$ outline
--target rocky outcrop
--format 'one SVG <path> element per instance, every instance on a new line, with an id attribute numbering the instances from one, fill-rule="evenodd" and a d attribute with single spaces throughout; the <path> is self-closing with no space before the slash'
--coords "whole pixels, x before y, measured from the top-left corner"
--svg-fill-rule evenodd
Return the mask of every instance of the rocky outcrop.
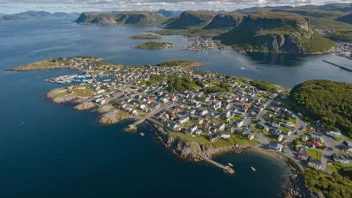
<path id="1" fill-rule="evenodd" d="M 105 125 L 110 125 L 115 124 L 119 122 L 127 119 L 131 119 L 132 117 L 132 115 L 126 112 L 121 111 L 116 109 L 116 110 L 111 111 L 102 115 L 99 120 L 99 123 Z"/>
<path id="2" fill-rule="evenodd" d="M 154 12 L 144 11 L 127 11 L 129 12 L 110 13 L 106 13 L 86 12 L 82 13 L 74 22 L 81 24 L 86 24 L 107 25 L 153 25 L 160 24 L 166 21 L 166 18 L 162 15 Z"/>
<path id="3" fill-rule="evenodd" d="M 235 146 L 231 146 L 216 148 L 210 145 L 206 145 L 178 136 L 174 134 L 165 132 L 161 127 L 157 127 L 156 133 L 160 140 L 163 145 L 168 148 L 174 153 L 178 156 L 187 160 L 194 161 L 204 161 L 203 157 L 212 158 L 216 156 L 221 155 L 227 153 L 235 153 L 240 152 L 243 150 Z"/>
<path id="4" fill-rule="evenodd" d="M 230 28 L 234 28 L 238 26 L 242 20 L 244 15 L 235 13 L 223 13 L 216 15 L 212 21 L 206 26 L 202 29 L 220 29 L 225 28 L 223 29 Z"/>
<path id="5" fill-rule="evenodd" d="M 232 30 L 215 38 L 220 40 L 223 44 L 232 46 L 234 49 L 250 51 L 269 52 L 280 52 L 296 54 L 310 54 L 329 53 L 334 46 L 333 42 L 314 33 L 311 26 L 308 18 L 298 15 L 290 13 L 276 12 L 263 11 L 256 13 L 252 13 L 243 18 L 242 22 L 235 28 Z"/>
<path id="6" fill-rule="evenodd" d="M 107 113 L 115 108 L 111 105 L 102 105 L 104 106 L 100 106 L 97 110 L 98 112 L 102 114 Z"/>
<path id="7" fill-rule="evenodd" d="M 92 109 L 96 107 L 96 104 L 92 102 L 86 102 L 82 103 L 74 107 L 73 109 L 76 110 L 80 111 Z"/>
<path id="8" fill-rule="evenodd" d="M 180 16 L 180 17 L 167 25 L 167 28 L 178 29 L 187 28 L 191 26 L 204 26 L 211 22 L 211 20 L 215 17 L 217 13 L 216 12 L 202 11 L 184 11 Z"/>

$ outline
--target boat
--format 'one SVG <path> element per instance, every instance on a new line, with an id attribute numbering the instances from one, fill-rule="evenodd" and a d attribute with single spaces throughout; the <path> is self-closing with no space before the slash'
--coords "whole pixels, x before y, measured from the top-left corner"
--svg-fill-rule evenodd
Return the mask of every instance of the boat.
<path id="1" fill-rule="evenodd" d="M 255 172 L 257 170 L 255 168 L 251 167 L 252 171 Z"/>
<path id="2" fill-rule="evenodd" d="M 229 166 L 232 167 L 233 167 L 233 164 L 232 163 L 228 163 Z"/>
<path id="3" fill-rule="evenodd" d="M 144 133 L 142 132 L 139 134 L 142 136 L 144 136 Z"/>

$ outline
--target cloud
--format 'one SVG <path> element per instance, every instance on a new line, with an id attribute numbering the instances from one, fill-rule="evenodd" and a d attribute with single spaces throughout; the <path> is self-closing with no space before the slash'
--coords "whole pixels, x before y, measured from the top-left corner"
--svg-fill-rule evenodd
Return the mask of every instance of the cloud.
<path id="1" fill-rule="evenodd" d="M 295 6 L 311 4 L 318 4 L 316 5 L 331 3 L 351 3 L 352 0 L 0 0 L 0 6 L 2 3 L 2 7 L 10 5 L 19 8 L 23 7 L 38 8 L 44 9 L 45 8 L 53 9 L 56 7 L 61 10 L 69 8 L 70 10 L 83 11 L 87 11 L 94 10 L 98 11 L 109 10 L 156 10 L 160 9 L 179 10 L 197 10 L 201 9 L 222 10 L 232 11 L 240 8 L 260 6 L 258 7 L 269 6 L 279 6 L 288 5 Z"/>

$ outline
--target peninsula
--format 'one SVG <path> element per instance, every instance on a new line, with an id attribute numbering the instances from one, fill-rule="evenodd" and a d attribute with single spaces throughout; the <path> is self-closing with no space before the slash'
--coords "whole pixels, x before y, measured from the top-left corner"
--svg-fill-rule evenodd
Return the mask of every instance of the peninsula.
<path id="1" fill-rule="evenodd" d="M 248 149 L 255 149 L 277 157 L 285 161 L 293 169 L 292 186 L 287 193 L 295 195 L 312 194 L 319 192 L 330 197 L 341 192 L 352 195 L 350 188 L 343 185 L 352 186 L 351 181 L 344 177 L 350 170 L 347 165 L 351 156 L 352 144 L 349 140 L 351 136 L 350 108 L 352 99 L 351 84 L 320 80 L 307 81 L 296 86 L 291 90 L 268 82 L 221 74 L 192 70 L 188 68 L 201 65 L 192 61 L 167 61 L 154 66 L 125 66 L 118 64 L 102 62 L 102 59 L 87 57 L 72 57 L 47 60 L 10 69 L 16 71 L 58 68 L 77 70 L 77 74 L 61 76 L 46 80 L 54 83 L 67 84 L 63 87 L 48 92 L 46 97 L 56 103 L 76 103 L 75 110 L 96 109 L 100 114 L 99 123 L 108 125 L 132 119 L 129 130 L 136 130 L 141 123 L 149 123 L 159 141 L 176 155 L 192 161 L 206 161 L 232 174 L 234 170 L 229 166 L 220 164 L 212 160 L 215 156 L 230 152 L 236 153 Z M 327 191 L 326 186 L 342 189 L 340 191 Z M 335 182 L 327 180 L 332 173 Z M 333 104 L 333 107 L 327 108 L 326 104 Z M 329 95 L 328 89 L 334 90 Z M 324 181 L 326 185 L 320 182 L 313 181 Z"/>
<path id="2" fill-rule="evenodd" d="M 132 39 L 163 39 L 163 37 L 159 35 L 151 34 L 145 34 L 141 35 L 135 35 L 128 38 Z"/>
<path id="3" fill-rule="evenodd" d="M 175 47 L 176 45 L 172 43 L 168 42 L 153 42 L 149 41 L 151 42 L 146 42 L 139 45 L 134 48 L 141 49 L 147 49 L 154 50 L 170 48 Z"/>

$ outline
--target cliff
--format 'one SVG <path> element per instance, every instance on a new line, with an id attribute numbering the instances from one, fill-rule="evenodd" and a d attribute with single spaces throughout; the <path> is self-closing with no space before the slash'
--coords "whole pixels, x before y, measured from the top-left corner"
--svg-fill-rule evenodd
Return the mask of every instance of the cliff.
<path id="1" fill-rule="evenodd" d="M 73 22 L 75 22 L 79 24 L 86 24 L 107 25 L 155 25 L 160 24 L 166 21 L 166 19 L 163 15 L 152 12 L 146 11 L 130 11 L 128 12 L 121 12 L 113 14 L 109 13 L 84 12 Z"/>
<path id="2" fill-rule="evenodd" d="M 347 23 L 352 24 L 352 14 L 348 14 L 348 15 L 343 16 L 336 19 L 337 21 Z"/>
<path id="3" fill-rule="evenodd" d="M 263 11 L 261 12 L 253 13 L 243 18 L 242 22 L 237 27 L 230 31 L 215 38 L 221 40 L 222 43 L 226 45 L 231 45 L 234 49 L 250 51 L 261 51 L 265 52 L 269 51 L 274 52 L 280 52 L 296 54 L 306 54 L 327 53 L 336 45 L 331 41 L 315 33 L 310 24 L 309 19 L 299 15 L 282 12 L 277 12 Z"/>
<path id="4" fill-rule="evenodd" d="M 184 11 L 179 17 L 170 23 L 166 25 L 167 28 L 174 29 L 185 29 L 195 27 L 203 27 L 210 23 L 212 19 L 216 16 L 217 13 L 215 12 L 203 11 Z"/>
<path id="5" fill-rule="evenodd" d="M 242 152 L 243 149 L 239 148 L 235 146 L 229 146 L 218 148 L 216 148 L 210 145 L 205 145 L 179 136 L 175 134 L 171 133 L 164 132 L 163 128 L 157 127 L 156 134 L 158 138 L 165 147 L 169 149 L 175 154 L 180 157 L 187 160 L 194 161 L 203 161 L 203 157 L 213 158 L 220 155 L 227 153 L 237 153 Z"/>
<path id="6" fill-rule="evenodd" d="M 216 15 L 212 21 L 206 26 L 202 29 L 221 29 L 234 28 L 238 26 L 241 22 L 243 18 L 244 15 L 235 13 L 223 13 Z"/>

